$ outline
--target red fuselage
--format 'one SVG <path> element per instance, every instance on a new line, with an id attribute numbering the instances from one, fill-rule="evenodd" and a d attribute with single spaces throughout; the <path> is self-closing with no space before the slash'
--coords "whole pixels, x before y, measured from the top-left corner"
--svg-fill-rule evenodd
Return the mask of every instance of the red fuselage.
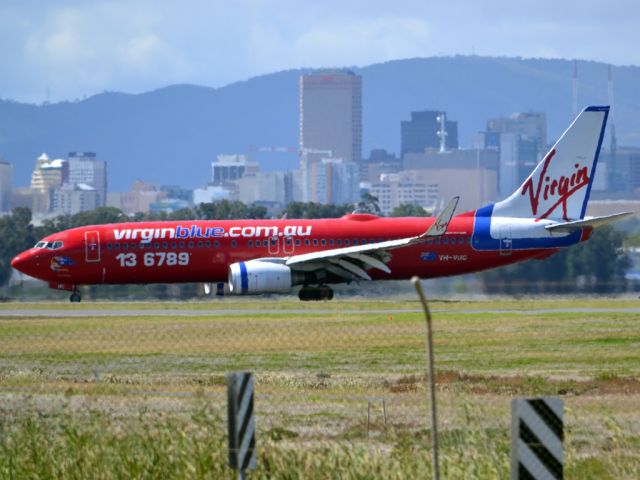
<path id="1" fill-rule="evenodd" d="M 11 264 L 23 273 L 51 283 L 54 288 L 72 289 L 79 285 L 106 284 L 201 282 L 226 282 L 231 263 L 274 257 L 282 257 L 416 236 L 429 229 L 434 218 L 382 218 L 365 214 L 351 214 L 338 219 L 304 220 L 289 219 L 277 220 L 187 221 L 110 224 L 75 228 L 51 235 L 43 240 L 45 247 L 35 247 L 17 256 Z M 370 271 L 372 279 L 407 279 L 414 275 L 426 278 L 463 274 L 500 266 L 554 253 L 558 248 L 534 248 L 518 250 L 509 248 L 477 249 L 473 242 L 479 241 L 474 235 L 474 211 L 453 217 L 445 235 L 390 252 L 392 257 L 387 263 L 391 273 L 375 270 Z"/>

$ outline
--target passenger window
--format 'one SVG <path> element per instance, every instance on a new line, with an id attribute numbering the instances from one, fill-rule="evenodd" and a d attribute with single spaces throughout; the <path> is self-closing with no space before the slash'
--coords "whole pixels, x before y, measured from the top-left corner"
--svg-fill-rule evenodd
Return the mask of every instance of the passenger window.
<path id="1" fill-rule="evenodd" d="M 353 245 L 358 245 L 359 243 L 358 239 L 354 239 L 353 241 Z"/>
<path id="2" fill-rule="evenodd" d="M 334 239 L 330 239 L 329 242 L 330 246 L 334 246 Z"/>
<path id="3" fill-rule="evenodd" d="M 128 250 L 129 246 L 129 244 L 128 243 L 124 243 L 122 246 L 122 247 L 124 250 Z"/>
<path id="4" fill-rule="evenodd" d="M 338 239 L 337 241 L 337 245 L 340 246 L 342 245 L 342 239 Z"/>
<path id="5" fill-rule="evenodd" d="M 177 242 L 171 242 L 171 248 L 175 250 L 177 247 Z"/>
<path id="6" fill-rule="evenodd" d="M 205 246 L 207 247 L 205 248 L 209 248 L 211 247 L 211 243 L 210 241 L 206 241 Z"/>
<path id="7" fill-rule="evenodd" d="M 252 240 L 248 240 L 248 246 L 249 248 L 253 247 L 253 242 Z"/>
<path id="8" fill-rule="evenodd" d="M 295 241 L 295 245 L 298 246 L 302 245 L 301 244 L 301 240 L 300 239 L 296 239 Z"/>
<path id="9" fill-rule="evenodd" d="M 154 248 L 157 249 L 161 248 L 160 247 L 160 243 L 159 242 L 155 242 L 154 244 Z"/>
<path id="10" fill-rule="evenodd" d="M 348 239 L 347 239 L 344 241 L 344 245 L 347 246 L 351 245 L 350 244 L 350 240 Z"/>
<path id="11" fill-rule="evenodd" d="M 107 249 L 110 250 L 114 249 L 113 248 L 113 245 L 110 243 L 107 244 Z"/>
<path id="12" fill-rule="evenodd" d="M 231 246 L 232 248 L 236 248 L 237 246 L 237 242 L 236 240 L 232 240 L 231 242 Z"/>
<path id="13" fill-rule="evenodd" d="M 162 248 L 164 249 L 168 249 L 168 242 L 162 242 Z"/>
<path id="14" fill-rule="evenodd" d="M 305 244 L 306 246 L 310 246 L 310 241 L 309 239 L 305 239 Z"/>
<path id="15" fill-rule="evenodd" d="M 120 250 L 121 246 L 118 242 L 116 245 L 115 243 L 115 248 L 116 250 Z"/>
<path id="16" fill-rule="evenodd" d="M 321 245 L 324 246 L 326 246 L 326 239 L 322 239 L 321 241 Z"/>
<path id="17" fill-rule="evenodd" d="M 313 243 L 315 247 L 316 246 L 318 245 L 318 239 L 313 239 Z"/>
<path id="18" fill-rule="evenodd" d="M 217 248 L 221 247 L 220 246 L 220 242 L 217 240 L 214 241 L 214 246 Z"/>
<path id="19" fill-rule="evenodd" d="M 188 244 L 188 248 L 192 249 L 193 247 L 194 249 L 194 243 L 195 242 L 191 241 Z"/>

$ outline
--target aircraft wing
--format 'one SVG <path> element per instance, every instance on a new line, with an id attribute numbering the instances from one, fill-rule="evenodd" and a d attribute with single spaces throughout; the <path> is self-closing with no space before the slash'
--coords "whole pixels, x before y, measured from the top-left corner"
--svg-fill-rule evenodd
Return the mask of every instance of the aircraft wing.
<path id="1" fill-rule="evenodd" d="M 608 224 L 625 218 L 633 214 L 633 212 L 623 212 L 605 216 L 587 218 L 580 220 L 554 224 L 545 226 L 545 229 L 554 232 L 554 231 L 563 232 L 572 232 L 587 227 L 591 227 L 593 228 Z"/>
<path id="2" fill-rule="evenodd" d="M 418 236 L 348 247 L 326 250 L 291 256 L 284 263 L 295 270 L 313 270 L 324 269 L 347 280 L 351 280 L 355 277 L 371 281 L 371 277 L 367 274 L 366 269 L 371 268 L 376 268 L 387 273 L 392 272 L 386 264 L 392 257 L 387 251 L 423 242 L 430 238 L 441 236 L 445 233 L 458 203 L 459 197 L 454 197 L 441 212 L 428 230 Z"/>

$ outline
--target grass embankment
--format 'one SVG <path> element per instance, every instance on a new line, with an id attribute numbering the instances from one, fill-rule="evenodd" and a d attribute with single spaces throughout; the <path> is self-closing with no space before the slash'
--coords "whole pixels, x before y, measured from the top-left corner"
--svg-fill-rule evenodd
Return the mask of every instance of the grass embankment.
<path id="1" fill-rule="evenodd" d="M 224 434 L 225 372 L 232 370 L 251 370 L 256 376 L 260 478 L 301 478 L 424 477 L 430 473 L 425 371 L 424 322 L 418 313 L 366 313 L 373 309 L 418 308 L 414 303 L 345 301 L 308 307 L 305 314 L 255 314 L 255 310 L 285 309 L 289 303 L 205 303 L 197 308 L 222 305 L 234 309 L 249 308 L 252 313 L 227 318 L 219 316 L 127 316 L 84 318 L 0 318 L 0 390 L 4 399 L 0 424 L 0 476 L 56 477 L 228 477 Z M 596 313 L 464 313 L 488 310 L 524 310 L 527 303 L 504 301 L 432 304 L 436 313 L 436 350 L 444 469 L 449 478 L 491 478 L 509 476 L 509 400 L 514 396 L 550 394 L 565 396 L 567 478 L 631 478 L 640 467 L 640 327 L 640 314 L 614 311 L 638 304 L 591 300 L 587 306 L 605 311 Z M 584 301 L 535 301 L 534 309 L 586 307 Z M 139 304 L 107 304 L 119 311 Z M 366 415 L 369 400 L 372 414 L 367 436 Z M 383 421 L 382 398 L 387 406 L 387 424 Z"/>

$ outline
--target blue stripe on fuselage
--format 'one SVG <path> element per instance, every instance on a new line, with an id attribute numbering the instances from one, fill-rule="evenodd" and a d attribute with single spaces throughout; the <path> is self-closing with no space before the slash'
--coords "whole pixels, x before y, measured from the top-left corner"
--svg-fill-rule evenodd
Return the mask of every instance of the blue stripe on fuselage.
<path id="1" fill-rule="evenodd" d="M 474 223 L 474 229 L 472 237 L 472 245 L 473 249 L 486 251 L 493 250 L 497 251 L 501 249 L 500 244 L 500 239 L 491 237 L 490 230 L 494 204 L 490 204 L 477 210 L 475 214 Z M 582 231 L 578 230 L 568 235 L 556 237 L 526 238 L 513 238 L 512 243 L 511 250 L 539 249 L 552 249 L 570 246 L 579 243 Z"/>

